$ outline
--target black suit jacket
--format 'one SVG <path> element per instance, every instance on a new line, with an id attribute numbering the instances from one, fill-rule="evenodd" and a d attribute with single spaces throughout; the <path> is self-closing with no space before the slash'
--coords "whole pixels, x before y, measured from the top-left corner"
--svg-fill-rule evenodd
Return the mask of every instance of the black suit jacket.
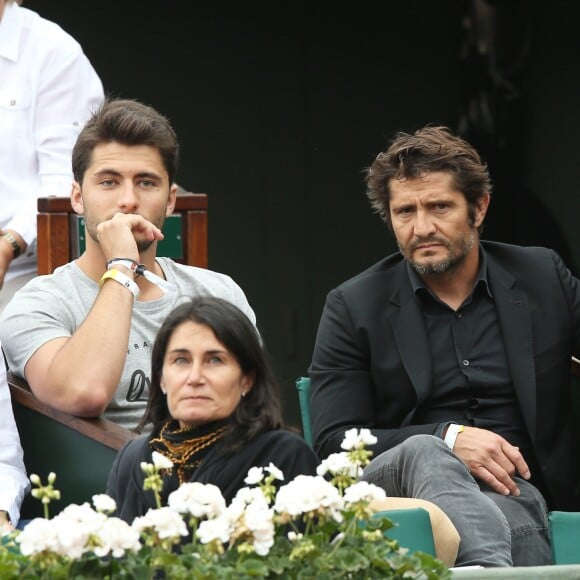
<path id="1" fill-rule="evenodd" d="M 309 374 L 312 382 L 311 417 L 316 450 L 322 458 L 339 451 L 345 429 L 368 427 L 379 440 L 374 449 L 375 456 L 417 433 L 434 434 L 440 424 L 413 424 L 415 410 L 428 396 L 432 388 L 431 356 L 423 317 L 419 302 L 412 290 L 404 258 L 398 253 L 386 258 L 329 292 L 320 322 Z M 571 356 L 580 355 L 580 286 L 556 253 L 545 248 L 522 247 L 490 242 L 480 242 L 488 262 L 488 279 L 495 303 L 509 366 L 522 415 L 547 486 L 550 509 L 580 509 L 579 470 L 579 443 L 571 401 Z"/>

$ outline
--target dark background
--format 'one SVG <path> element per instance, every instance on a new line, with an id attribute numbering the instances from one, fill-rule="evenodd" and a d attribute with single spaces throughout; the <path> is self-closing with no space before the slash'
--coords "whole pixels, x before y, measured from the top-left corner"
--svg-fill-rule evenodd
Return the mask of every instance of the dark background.
<path id="1" fill-rule="evenodd" d="M 530 1 L 415 0 L 347 3 L 342 7 L 327 2 L 202 1 L 144 3 L 140 1 L 97 2 L 26 0 L 24 5 L 57 22 L 79 40 L 100 75 L 108 95 L 139 99 L 155 107 L 173 122 L 181 142 L 181 164 L 177 180 L 184 188 L 209 195 L 209 262 L 212 269 L 230 274 L 245 289 L 282 384 L 285 416 L 290 423 L 300 425 L 294 379 L 306 372 L 326 291 L 395 249 L 391 236 L 367 203 L 362 172 L 397 130 L 411 131 L 427 123 L 446 124 L 472 138 L 490 165 L 496 186 L 484 237 L 555 247 L 574 271 L 580 260 L 577 227 L 580 174 L 580 73 L 580 19 L 574 0 Z"/>

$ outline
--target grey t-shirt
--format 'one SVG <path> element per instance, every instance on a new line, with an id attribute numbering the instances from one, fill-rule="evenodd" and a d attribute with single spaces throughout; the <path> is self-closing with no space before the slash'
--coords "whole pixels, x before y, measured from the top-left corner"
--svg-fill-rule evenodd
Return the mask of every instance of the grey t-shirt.
<path id="1" fill-rule="evenodd" d="M 209 270 L 179 264 L 168 258 L 158 257 L 157 261 L 163 270 L 166 279 L 176 285 L 177 289 L 170 291 L 161 298 L 148 302 L 135 301 L 125 366 L 117 391 L 103 416 L 132 430 L 142 417 L 146 404 L 150 382 L 150 366 L 152 346 L 160 325 L 171 310 L 186 298 L 201 295 L 211 295 L 226 299 L 241 309 L 255 325 L 256 319 L 243 291 L 229 276 Z M 85 319 L 98 294 L 98 284 L 85 275 L 73 261 L 56 269 L 52 275 L 38 276 L 25 285 L 13 298 L 6 307 L 0 319 L 0 339 L 11 371 L 23 377 L 25 365 L 37 349 L 50 340 L 59 337 L 70 337 Z"/>

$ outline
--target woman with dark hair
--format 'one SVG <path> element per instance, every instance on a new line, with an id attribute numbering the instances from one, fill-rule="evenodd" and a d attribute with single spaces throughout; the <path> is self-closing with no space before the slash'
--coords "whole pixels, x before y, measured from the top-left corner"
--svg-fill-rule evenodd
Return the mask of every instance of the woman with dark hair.
<path id="1" fill-rule="evenodd" d="M 244 480 L 251 467 L 267 467 L 271 462 L 283 472 L 286 483 L 299 474 L 315 475 L 319 459 L 302 437 L 284 428 L 275 379 L 268 363 L 255 327 L 243 312 L 231 303 L 218 298 L 206 296 L 195 298 L 175 308 L 164 321 L 157 335 L 152 354 L 151 383 L 147 407 L 138 431 L 151 426 L 149 433 L 129 442 L 120 450 L 111 470 L 106 492 L 117 502 L 117 515 L 128 522 L 156 507 L 153 491 L 143 491 L 144 474 L 141 468 L 141 462 L 151 463 L 154 450 L 171 460 L 173 467 L 164 477 L 162 500 L 166 504 L 168 495 L 184 482 L 212 483 L 220 488 L 228 504 L 239 489 L 245 486 Z"/>

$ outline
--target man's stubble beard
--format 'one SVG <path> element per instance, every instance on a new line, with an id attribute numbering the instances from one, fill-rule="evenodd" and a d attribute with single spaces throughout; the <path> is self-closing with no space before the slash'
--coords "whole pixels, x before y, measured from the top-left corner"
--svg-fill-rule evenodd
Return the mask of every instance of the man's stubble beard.
<path id="1" fill-rule="evenodd" d="M 449 257 L 433 263 L 420 263 L 410 259 L 413 249 L 410 250 L 409 255 L 403 251 L 399 243 L 399 249 L 415 271 L 421 276 L 440 275 L 451 272 L 459 267 L 464 261 L 476 242 L 475 228 L 472 228 L 467 236 L 458 241 L 453 242 L 452 244 L 444 243 L 445 247 L 449 250 Z M 424 243 L 424 240 L 415 244 Z M 442 243 L 439 239 L 437 243 Z"/>

